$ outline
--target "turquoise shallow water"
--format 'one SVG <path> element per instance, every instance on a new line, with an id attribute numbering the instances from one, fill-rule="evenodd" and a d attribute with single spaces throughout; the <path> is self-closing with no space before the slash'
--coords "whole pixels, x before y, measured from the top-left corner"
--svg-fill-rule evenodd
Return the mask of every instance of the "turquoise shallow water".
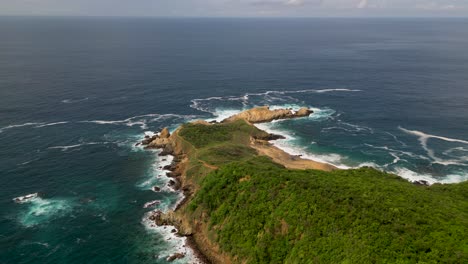
<path id="1" fill-rule="evenodd" d="M 468 45 L 468 21 L 463 19 L 196 19 L 51 18 L 0 18 L 0 186 L 0 263 L 166 263 L 165 258 L 172 253 L 185 250 L 181 241 L 169 236 L 170 230 L 152 228 L 143 218 L 151 210 L 172 208 L 181 196 L 166 187 L 160 194 L 150 190 L 153 185 L 164 186 L 168 181 L 158 169 L 165 162 L 157 154 L 134 146 L 148 132 L 153 132 L 167 126 L 174 130 L 180 123 L 199 118 L 219 118 L 258 105 L 289 107 L 310 106 L 316 111 L 311 117 L 262 125 L 265 129 L 286 135 L 288 139 L 275 142 L 281 148 L 343 167 L 373 166 L 396 173 L 411 180 L 422 179 L 431 182 L 455 182 L 467 179 L 468 171 L 468 75 L 468 54 L 464 51 Z M 21 204 L 13 202 L 13 198 L 38 192 L 38 198 Z M 159 207 L 143 208 L 147 202 L 161 200 Z M 191 262 L 189 256 L 178 263 Z"/>

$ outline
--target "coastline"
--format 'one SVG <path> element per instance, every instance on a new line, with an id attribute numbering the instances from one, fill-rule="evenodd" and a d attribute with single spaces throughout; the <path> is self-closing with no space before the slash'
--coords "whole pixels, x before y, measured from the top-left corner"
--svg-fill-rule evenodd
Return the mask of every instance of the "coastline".
<path id="1" fill-rule="evenodd" d="M 332 193 L 343 186 L 343 181 L 348 185 L 348 176 L 372 182 L 366 187 L 356 183 L 356 190 L 377 184 L 381 188 L 375 191 L 377 196 L 388 191 L 389 184 L 404 191 L 403 196 L 414 198 L 413 192 L 420 192 L 423 196 L 429 182 L 424 181 L 409 183 L 397 176 L 368 167 L 348 171 L 327 163 L 305 158 L 300 154 L 293 155 L 277 146 L 274 141 L 286 138 L 265 129 L 261 129 L 254 124 L 266 123 L 279 119 L 305 117 L 301 115 L 295 116 L 293 110 L 273 110 L 263 107 L 246 110 L 249 114 L 241 113 L 242 118 L 231 117 L 220 122 L 199 120 L 183 124 L 170 134 L 166 127 L 160 133 L 146 137 L 141 144 L 150 149 L 161 149 L 159 156 L 170 156 L 174 157 L 170 165 L 163 166 L 169 180 L 167 186 L 182 195 L 181 199 L 171 208 L 155 210 L 145 215 L 145 220 L 154 228 L 163 228 L 165 234 L 170 229 L 170 235 L 180 238 L 182 242 L 172 248 L 177 251 L 166 257 L 167 262 L 182 259 L 190 263 L 236 263 L 240 261 L 239 256 L 225 248 L 226 239 L 230 240 L 239 228 L 232 224 L 226 226 L 227 231 L 219 226 L 225 222 L 220 222 L 220 215 L 211 218 L 214 206 L 223 206 L 228 209 L 220 214 L 238 216 L 236 212 L 243 212 L 232 201 L 223 203 L 223 199 L 231 199 L 240 195 L 248 200 L 252 189 L 262 187 L 264 195 L 252 197 L 256 201 L 260 197 L 263 203 L 271 205 L 261 208 L 276 208 L 268 195 L 273 188 L 275 195 L 285 195 L 284 188 L 300 193 L 311 199 L 337 199 L 341 201 L 351 194 L 340 197 L 328 197 L 305 191 L 302 185 L 306 181 L 312 186 L 330 188 L 336 186 Z M 277 218 L 275 223 L 281 223 L 281 229 L 274 228 L 274 223 L 268 223 L 272 231 L 279 230 L 284 236 L 288 231 L 288 222 L 282 218 Z M 324 174 L 337 176 L 331 185 L 322 183 Z M 277 201 L 281 204 L 290 200 L 287 195 Z M 324 202 L 323 213 L 327 214 L 331 211 Z M 298 221 L 303 224 L 301 218 L 288 219 L 292 224 Z M 235 222 L 250 219 L 248 213 Z M 286 180 L 286 184 L 278 184 L 279 179 Z M 228 217 L 222 221 L 232 222 L 233 218 Z M 304 201 L 298 196 L 292 196 L 300 200 L 293 203 Z M 383 205 L 377 202 L 375 208 L 379 208 Z M 258 221 L 257 228 L 266 219 Z M 284 175 L 296 175 L 291 179 Z M 252 202 L 244 206 L 254 206 Z M 271 175 L 268 171 L 277 171 Z M 293 178 L 292 185 L 287 184 Z M 241 193 L 237 188 L 244 188 Z M 252 208 L 242 213 L 251 212 Z M 303 214 L 302 210 L 295 214 Z M 269 244 L 266 240 L 261 243 Z M 256 121 L 251 122 L 250 117 Z M 283 217 L 288 217 L 287 212 Z"/>
<path id="2" fill-rule="evenodd" d="M 177 210 L 187 199 L 187 195 L 182 191 L 178 189 L 176 184 L 170 184 L 175 179 L 170 176 L 172 172 L 170 168 L 179 162 L 173 155 L 167 154 L 161 155 L 161 151 L 159 150 L 155 153 L 159 158 L 158 169 L 159 175 L 155 177 L 162 178 L 164 181 L 164 185 L 158 186 L 154 186 L 150 189 L 154 192 L 159 192 L 164 191 L 178 193 L 179 198 L 173 205 L 149 211 L 143 216 L 142 222 L 145 227 L 149 230 L 155 231 L 164 237 L 165 240 L 171 243 L 175 243 L 171 247 L 172 250 L 163 255 L 155 257 L 168 260 L 173 259 L 169 262 L 184 258 L 190 261 L 187 263 L 196 264 L 207 263 L 204 259 L 204 257 L 193 242 L 191 242 L 191 236 L 187 236 L 179 233 L 180 228 L 176 224 L 158 225 L 152 219 L 153 214 L 161 212 L 166 213 Z M 159 205 L 161 201 L 157 200 L 146 203 L 154 203 L 149 208 L 155 205 Z M 142 184 L 148 185 L 151 182 L 148 180 Z M 158 187 L 157 191 L 153 188 Z"/>
<path id="3" fill-rule="evenodd" d="M 150 137 L 146 137 L 142 145 L 146 145 L 146 148 L 157 148 L 163 150 L 157 155 L 164 156 L 173 156 L 171 164 L 163 168 L 168 171 L 166 175 L 174 185 L 170 187 L 184 196 L 168 211 L 155 210 L 148 213 L 145 218 L 153 223 L 152 225 L 168 227 L 170 229 L 175 229 L 174 235 L 185 237 L 184 246 L 192 250 L 193 254 L 181 253 L 182 258 L 190 256 L 191 263 L 210 263 L 214 262 L 231 263 L 229 257 L 219 251 L 219 247 L 207 239 L 208 235 L 208 227 L 203 223 L 199 222 L 195 226 L 186 219 L 184 219 L 184 214 L 189 202 L 197 190 L 195 181 L 187 178 L 187 170 L 190 166 L 188 156 L 191 151 L 186 149 L 183 145 L 185 140 L 179 135 L 180 128 L 175 130 L 172 134 L 169 134 L 166 129 Z M 269 110 L 268 107 L 257 108 L 263 112 L 260 116 L 255 114 L 256 122 L 249 122 L 248 118 L 240 118 L 247 122 L 250 126 L 254 127 L 269 137 L 257 138 L 250 138 L 250 142 L 246 145 L 256 151 L 256 155 L 267 156 L 273 161 L 289 169 L 294 169 L 305 170 L 309 169 L 327 171 L 337 170 L 338 168 L 330 164 L 300 157 L 300 155 L 295 155 L 288 153 L 270 142 L 284 137 L 283 136 L 269 133 L 255 125 L 257 123 L 268 123 L 276 119 L 298 118 L 307 116 L 313 112 L 305 109 L 296 116 L 295 111 L 287 110 L 281 110 L 280 114 L 284 114 L 284 118 L 278 117 L 278 110 Z M 201 161 L 201 165 L 209 172 L 216 170 L 218 168 L 204 161 Z M 210 126 L 212 124 L 204 120 L 197 120 L 190 123 L 206 126 Z M 235 122 L 232 115 L 217 124 Z M 267 115 L 270 112 L 277 115 L 273 118 Z M 247 111 L 255 111 L 255 108 Z"/>
<path id="4" fill-rule="evenodd" d="M 273 161 L 284 166 L 289 169 L 297 169 L 302 170 L 311 169 L 327 171 L 331 171 L 340 169 L 330 164 L 309 159 L 302 158 L 302 155 L 295 155 L 288 153 L 280 148 L 269 142 L 265 142 L 256 140 L 258 141 L 252 141 L 251 147 L 258 151 L 258 154 L 261 155 L 270 157 Z"/>

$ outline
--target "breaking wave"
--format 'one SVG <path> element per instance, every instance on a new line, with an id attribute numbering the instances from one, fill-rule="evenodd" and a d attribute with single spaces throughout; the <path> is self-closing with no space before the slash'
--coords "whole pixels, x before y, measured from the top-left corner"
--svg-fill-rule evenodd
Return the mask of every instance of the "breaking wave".
<path id="1" fill-rule="evenodd" d="M 195 115 L 188 115 L 166 114 L 147 114 L 145 115 L 140 115 L 128 118 L 121 120 L 92 120 L 80 121 L 80 123 L 92 123 L 102 125 L 123 125 L 131 127 L 134 126 L 138 126 L 142 129 L 148 129 L 148 124 L 150 123 L 164 121 L 171 119 L 183 121 L 192 119 L 196 117 Z"/>
<path id="2" fill-rule="evenodd" d="M 221 96 L 196 99 L 191 100 L 191 104 L 190 107 L 203 112 L 214 114 L 220 109 L 244 109 L 255 106 L 293 103 L 297 103 L 301 101 L 300 98 L 296 98 L 294 95 L 307 93 L 318 94 L 337 92 L 360 92 L 363 90 L 340 88 L 334 89 L 310 89 L 286 91 L 268 91 L 260 93 L 246 93 L 240 96 Z"/>
<path id="3" fill-rule="evenodd" d="M 86 98 L 76 99 L 65 99 L 60 102 L 67 104 L 81 102 L 89 100 L 89 99 L 87 96 Z"/>
<path id="4" fill-rule="evenodd" d="M 11 125 L 1 128 L 0 129 L 0 133 L 5 132 L 3 131 L 16 128 L 27 127 L 40 128 L 49 126 L 53 126 L 58 125 L 70 123 L 69 121 L 62 121 L 58 122 L 49 123 L 39 122 L 30 122 L 22 124 L 17 124 Z"/>
<path id="5" fill-rule="evenodd" d="M 0 129 L 0 133 L 4 132 L 6 130 L 16 128 L 31 126 L 37 126 L 42 125 L 45 123 L 28 122 L 29 123 L 19 124 L 11 125 L 1 128 Z"/>
<path id="6" fill-rule="evenodd" d="M 66 215 L 71 212 L 74 206 L 74 202 L 72 200 L 66 199 L 53 198 L 47 199 L 37 196 L 30 199 L 28 199 L 23 203 L 25 207 L 23 211 L 19 214 L 19 221 L 23 226 L 27 227 L 31 227 L 37 225 L 46 223 L 52 220 Z"/>
<path id="7" fill-rule="evenodd" d="M 437 157 L 434 150 L 428 146 L 429 139 L 436 139 L 448 142 L 456 143 L 460 143 L 468 146 L 468 141 L 464 140 L 451 138 L 440 136 L 435 135 L 427 134 L 423 132 L 415 130 L 410 130 L 400 127 L 399 128 L 400 130 L 408 134 L 412 135 L 417 136 L 421 146 L 425 150 L 427 154 L 433 161 L 433 163 L 444 165 L 466 165 L 463 163 L 467 161 L 466 156 L 456 159 L 444 159 Z M 454 148 L 459 150 L 464 148 Z"/>
<path id="8" fill-rule="evenodd" d="M 272 142 L 273 145 L 292 155 L 300 155 L 304 158 L 313 160 L 324 163 L 330 164 L 339 168 L 344 169 L 349 169 L 349 166 L 345 165 L 343 161 L 345 157 L 335 153 L 324 154 L 320 154 L 312 153 L 307 150 L 307 146 L 300 146 L 294 143 L 298 139 L 287 131 L 275 128 L 274 123 L 262 123 L 258 124 L 255 124 L 255 126 L 269 133 L 284 135 L 285 139 L 276 140 Z"/>
<path id="9" fill-rule="evenodd" d="M 70 149 L 78 148 L 84 146 L 92 145 L 96 145 L 113 144 L 110 142 L 88 142 L 86 143 L 82 143 L 73 145 L 63 146 L 55 146 L 47 148 L 49 149 L 59 149 L 63 151 L 66 151 Z"/>
<path id="10" fill-rule="evenodd" d="M 167 114 L 148 114 L 144 115 L 140 115 L 131 117 L 121 120 L 95 120 L 73 121 L 61 121 L 48 123 L 44 122 L 29 122 L 21 124 L 14 124 L 10 125 L 0 128 L 0 133 L 4 132 L 11 129 L 26 127 L 41 128 L 59 125 L 62 125 L 76 123 L 91 123 L 101 125 L 124 125 L 129 127 L 138 126 L 142 129 L 148 129 L 148 124 L 159 122 L 165 122 L 168 120 L 172 120 L 176 123 L 182 123 L 185 121 L 193 119 L 199 117 L 196 115 L 189 115 Z"/>
<path id="11" fill-rule="evenodd" d="M 437 177 L 433 175 L 427 174 L 418 173 L 411 170 L 407 168 L 399 167 L 400 168 L 396 168 L 393 172 L 401 177 L 406 179 L 412 182 L 421 181 L 425 181 L 429 184 L 433 184 L 438 183 L 446 184 L 462 182 L 468 180 L 468 174 L 451 174 L 445 175 L 442 177 Z"/>
<path id="12" fill-rule="evenodd" d="M 40 128 L 50 126 L 60 125 L 70 123 L 67 121 L 60 121 L 62 122 L 49 123 L 41 125 L 36 126 L 35 128 Z"/>
<path id="13" fill-rule="evenodd" d="M 156 257 L 161 260 L 167 260 L 171 256 L 177 253 L 183 254 L 184 258 L 183 259 L 184 263 L 197 264 L 202 264 L 203 262 L 199 259 L 197 257 L 194 251 L 188 246 L 187 237 L 177 235 L 177 231 L 176 227 L 172 226 L 158 226 L 152 221 L 148 219 L 153 212 L 148 212 L 143 218 L 142 223 L 148 232 L 160 234 L 165 242 L 165 243 L 160 245 L 161 248 L 157 251 L 161 253 Z"/>

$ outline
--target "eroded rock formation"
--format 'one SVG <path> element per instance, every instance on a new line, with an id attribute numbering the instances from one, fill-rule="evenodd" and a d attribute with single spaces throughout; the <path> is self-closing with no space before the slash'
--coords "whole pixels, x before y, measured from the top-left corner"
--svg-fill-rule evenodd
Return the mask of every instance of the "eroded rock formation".
<path id="1" fill-rule="evenodd" d="M 305 107 L 301 108 L 297 111 L 290 109 L 275 109 L 271 110 L 268 106 L 259 107 L 253 108 L 232 116 L 223 120 L 222 122 L 231 122 L 236 120 L 243 119 L 251 123 L 260 123 L 274 121 L 272 120 L 285 119 L 303 117 L 309 116 L 313 111 Z"/>

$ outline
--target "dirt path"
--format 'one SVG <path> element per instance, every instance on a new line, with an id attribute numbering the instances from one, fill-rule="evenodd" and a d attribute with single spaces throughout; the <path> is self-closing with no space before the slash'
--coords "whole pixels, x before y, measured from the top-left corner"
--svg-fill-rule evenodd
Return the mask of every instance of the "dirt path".
<path id="1" fill-rule="evenodd" d="M 250 146 L 257 150 L 259 154 L 270 157 L 273 161 L 282 165 L 290 169 L 313 169 L 326 171 L 330 171 L 338 169 L 334 166 L 329 164 L 301 158 L 300 157 L 291 155 L 269 143 L 265 144 L 266 143 L 260 143 L 253 141 Z"/>

